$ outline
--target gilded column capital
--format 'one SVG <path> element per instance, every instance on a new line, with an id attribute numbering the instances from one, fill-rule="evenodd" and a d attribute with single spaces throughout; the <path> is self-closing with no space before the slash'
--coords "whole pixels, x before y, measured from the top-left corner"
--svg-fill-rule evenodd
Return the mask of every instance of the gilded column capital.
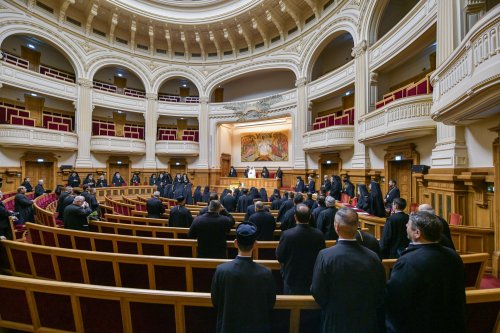
<path id="1" fill-rule="evenodd" d="M 358 58 L 358 57 L 363 55 L 367 49 L 367 41 L 365 40 L 360 41 L 355 47 L 352 48 L 352 52 L 351 54 L 354 58 Z"/>

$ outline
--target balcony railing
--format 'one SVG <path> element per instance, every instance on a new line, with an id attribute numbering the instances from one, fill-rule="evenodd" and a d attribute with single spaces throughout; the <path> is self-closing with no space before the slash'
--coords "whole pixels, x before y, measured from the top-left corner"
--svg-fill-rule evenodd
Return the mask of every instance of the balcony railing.
<path id="1" fill-rule="evenodd" d="M 445 62 L 438 67 L 432 77 L 434 88 L 434 103 L 432 109 L 432 116 L 434 120 L 440 121 L 450 124 L 466 123 L 482 117 L 483 112 L 488 113 L 492 109 L 498 106 L 500 99 L 498 92 L 500 88 L 500 5 L 497 5 L 472 27 L 459 46 L 448 58 Z"/>
<path id="2" fill-rule="evenodd" d="M 199 143 L 192 141 L 156 141 L 156 155 L 190 156 L 197 156 L 199 153 Z"/>
<path id="3" fill-rule="evenodd" d="M 400 141 L 420 137 L 434 133 L 437 124 L 431 119 L 430 114 L 432 103 L 432 99 L 430 95 L 423 95 L 404 98 L 395 101 L 374 111 L 360 117 L 359 122 L 359 142 L 382 143 Z"/>
<path id="4" fill-rule="evenodd" d="M 336 150 L 340 150 L 352 148 L 354 144 L 354 125 L 347 125 L 345 126 L 333 126 L 307 132 L 303 135 L 303 149 L 306 151 L 318 151 L 335 149 Z"/>
<path id="5" fill-rule="evenodd" d="M 31 147 L 39 149 L 64 150 L 77 150 L 77 135 L 73 133 L 69 132 L 52 130 L 43 128 L 23 126 L 13 125 L 6 125 L 2 124 L 0 127 L 0 145 L 12 147 Z"/>
<path id="6" fill-rule="evenodd" d="M 91 136 L 91 150 L 95 152 L 101 152 L 121 154 L 134 154 L 141 155 L 145 154 L 146 145 L 144 140 L 129 138 L 120 137 L 102 136 Z"/>

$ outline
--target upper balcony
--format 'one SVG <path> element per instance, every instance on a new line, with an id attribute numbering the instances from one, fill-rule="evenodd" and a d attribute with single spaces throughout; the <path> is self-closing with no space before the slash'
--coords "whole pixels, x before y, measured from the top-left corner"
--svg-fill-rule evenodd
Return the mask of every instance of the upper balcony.
<path id="1" fill-rule="evenodd" d="M 0 124 L 0 145 L 6 147 L 18 147 L 57 150 L 77 150 L 77 144 L 78 140 L 76 134 L 69 132 L 56 130 L 52 130 L 38 127 L 34 127 L 19 125 Z"/>
<path id="2" fill-rule="evenodd" d="M 340 126 L 332 126 L 316 130 L 306 132 L 303 136 L 303 147 L 304 151 L 318 151 L 351 149 L 354 145 L 354 125 L 342 125 Z"/>
<path id="3" fill-rule="evenodd" d="M 346 86 L 353 83 L 355 78 L 354 75 L 354 61 L 350 61 L 350 62 L 341 67 L 336 69 L 329 73 L 315 80 L 308 85 L 308 89 L 309 93 L 308 97 L 312 100 L 329 94 L 333 91 L 337 90 Z"/>
<path id="4" fill-rule="evenodd" d="M 371 46 L 369 53 L 370 68 L 373 70 L 388 62 L 402 51 L 409 45 L 427 31 L 435 21 L 437 16 L 437 0 L 428 0 L 426 1 L 420 1 L 408 14 L 405 19 L 402 20 L 385 35 Z"/>
<path id="5" fill-rule="evenodd" d="M 29 62 L 13 55 L 1 52 L 0 55 L 0 80 L 2 83 L 25 89 L 25 90 L 48 95 L 64 99 L 69 99 L 74 100 L 77 96 L 77 89 L 73 78 L 68 77 L 67 73 L 61 72 L 46 66 L 40 65 L 39 72 L 29 69 Z"/>
<path id="6" fill-rule="evenodd" d="M 200 106 L 199 104 L 176 102 L 165 101 L 159 99 L 157 106 L 158 114 L 166 116 L 174 116 L 193 117 L 197 117 L 199 113 Z"/>
<path id="7" fill-rule="evenodd" d="M 195 156 L 199 155 L 199 143 L 194 141 L 184 141 L 176 140 L 168 141 L 165 140 L 161 141 L 156 141 L 156 155 L 181 156 Z"/>
<path id="8" fill-rule="evenodd" d="M 500 4 L 492 9 L 479 21 L 475 24 L 456 49 L 443 64 L 438 67 L 432 77 L 434 88 L 432 115 L 432 119 L 449 124 L 466 124 L 474 121 L 500 112 L 499 104 L 500 98 L 499 90 L 500 86 Z"/>
<path id="9" fill-rule="evenodd" d="M 138 112 L 136 111 L 145 112 L 146 110 L 146 101 L 144 92 L 128 88 L 120 89 L 113 85 L 112 85 L 95 81 L 93 83 L 92 103 L 95 105 L 113 109 L 118 109 L 127 111 Z"/>
<path id="10" fill-rule="evenodd" d="M 380 144 L 406 140 L 433 134 L 436 128 L 436 124 L 430 117 L 432 102 L 432 97 L 428 94 L 403 98 L 391 102 L 374 111 L 360 117 L 359 122 L 359 141 L 374 144 Z"/>
<path id="11" fill-rule="evenodd" d="M 121 137 L 109 136 L 91 136 L 91 151 L 104 153 L 125 154 L 144 155 L 146 148 L 146 144 L 144 140 L 138 139 Z"/>

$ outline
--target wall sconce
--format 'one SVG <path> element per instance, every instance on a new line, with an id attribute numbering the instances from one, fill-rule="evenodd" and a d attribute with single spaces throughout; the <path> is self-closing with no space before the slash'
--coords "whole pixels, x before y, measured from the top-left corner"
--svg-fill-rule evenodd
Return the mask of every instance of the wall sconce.
<path id="1" fill-rule="evenodd" d="M 487 186 L 487 193 L 494 193 L 495 191 L 495 187 L 491 185 L 489 186 Z"/>

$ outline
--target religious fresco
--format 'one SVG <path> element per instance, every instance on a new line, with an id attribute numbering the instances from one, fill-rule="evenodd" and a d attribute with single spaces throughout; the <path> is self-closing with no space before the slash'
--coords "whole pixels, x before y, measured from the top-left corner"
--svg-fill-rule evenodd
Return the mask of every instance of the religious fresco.
<path id="1" fill-rule="evenodd" d="M 253 133 L 241 135 L 241 161 L 244 162 L 273 161 L 288 161 L 288 140 L 287 131 L 281 132 Z"/>

